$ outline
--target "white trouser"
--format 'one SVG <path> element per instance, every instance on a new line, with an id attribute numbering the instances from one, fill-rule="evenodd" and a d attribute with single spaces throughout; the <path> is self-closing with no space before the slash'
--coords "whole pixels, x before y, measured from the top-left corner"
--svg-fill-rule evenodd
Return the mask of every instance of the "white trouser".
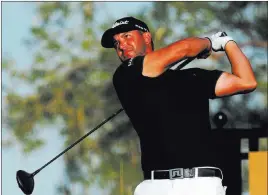
<path id="1" fill-rule="evenodd" d="M 196 178 L 192 178 L 174 179 L 173 180 L 167 179 L 155 179 L 145 180 L 139 184 L 136 188 L 134 192 L 134 195 L 225 195 L 226 189 L 227 187 L 223 186 L 222 183 L 222 179 L 218 177 L 194 177 Z"/>

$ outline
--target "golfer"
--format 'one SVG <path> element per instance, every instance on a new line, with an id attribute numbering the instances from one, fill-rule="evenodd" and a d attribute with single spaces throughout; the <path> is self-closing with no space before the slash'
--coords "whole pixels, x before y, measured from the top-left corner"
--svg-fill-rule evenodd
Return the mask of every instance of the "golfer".
<path id="1" fill-rule="evenodd" d="M 226 187 L 222 185 L 223 174 L 220 168 L 215 166 L 216 161 L 210 139 L 211 126 L 209 119 L 209 99 L 251 92 L 256 88 L 257 84 L 249 61 L 232 38 L 221 32 L 215 34 L 209 38 L 199 38 L 195 37 L 182 39 L 155 51 L 149 27 L 143 22 L 133 17 L 125 17 L 116 21 L 111 28 L 104 32 L 101 43 L 104 48 L 114 48 L 122 63 L 116 70 L 113 77 L 113 83 L 119 99 L 140 139 L 142 168 L 144 179 L 135 189 L 134 195 L 224 195 Z M 224 51 L 229 59 L 232 69 L 232 74 L 219 70 L 205 70 L 201 68 L 193 68 L 181 70 L 170 70 L 169 65 L 179 60 L 195 57 L 206 59 L 213 51 Z"/>

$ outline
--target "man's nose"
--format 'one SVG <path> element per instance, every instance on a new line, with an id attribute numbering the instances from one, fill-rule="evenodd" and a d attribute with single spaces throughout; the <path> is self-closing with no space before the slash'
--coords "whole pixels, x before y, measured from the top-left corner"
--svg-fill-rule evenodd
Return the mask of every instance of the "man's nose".
<path id="1" fill-rule="evenodd" d="M 119 44 L 120 44 L 119 47 L 122 51 L 123 50 L 126 48 L 126 41 L 122 40 L 121 40 Z"/>

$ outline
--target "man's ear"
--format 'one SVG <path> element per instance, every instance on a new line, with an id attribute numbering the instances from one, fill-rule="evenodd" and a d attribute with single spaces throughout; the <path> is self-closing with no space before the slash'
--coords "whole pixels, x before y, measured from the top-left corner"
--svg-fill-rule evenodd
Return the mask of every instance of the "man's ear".
<path id="1" fill-rule="evenodd" d="M 144 39 L 146 44 L 149 45 L 150 44 L 152 39 L 151 34 L 150 32 L 146 32 L 142 34 L 142 35 Z"/>

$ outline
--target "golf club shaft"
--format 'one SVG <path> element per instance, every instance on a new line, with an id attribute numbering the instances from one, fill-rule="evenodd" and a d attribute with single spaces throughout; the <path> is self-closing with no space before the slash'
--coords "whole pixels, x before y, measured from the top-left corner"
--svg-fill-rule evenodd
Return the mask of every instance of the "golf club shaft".
<path id="1" fill-rule="evenodd" d="M 176 67 L 174 70 L 180 70 L 181 69 L 195 59 L 197 57 L 192 57 L 188 58 Z M 177 62 L 178 64 L 178 61 L 174 63 L 170 66 L 174 66 Z"/>
<path id="2" fill-rule="evenodd" d="M 47 166 L 59 157 L 70 149 L 78 143 L 82 141 L 84 139 L 89 135 L 95 131 L 104 124 L 108 121 L 115 117 L 117 115 L 122 111 L 125 109 L 121 108 L 119 110 L 112 115 L 106 119 L 93 129 L 86 134 L 71 145 L 55 157 L 50 161 L 37 170 L 30 175 L 33 177 L 38 173 L 44 168 Z"/>
<path id="3" fill-rule="evenodd" d="M 186 60 L 176 68 L 179 69 L 179 70 L 183 68 L 185 66 L 191 62 L 196 59 L 196 55 L 195 57 L 191 57 Z"/>

